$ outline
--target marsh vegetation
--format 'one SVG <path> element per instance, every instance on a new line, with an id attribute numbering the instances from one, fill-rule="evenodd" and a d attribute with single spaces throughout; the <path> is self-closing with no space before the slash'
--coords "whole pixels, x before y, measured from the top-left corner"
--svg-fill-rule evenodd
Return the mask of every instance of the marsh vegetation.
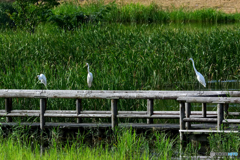
<path id="1" fill-rule="evenodd" d="M 73 3 L 63 3 L 46 11 L 44 17 L 37 17 L 35 22 L 21 24 L 21 20 L 17 16 L 17 8 L 8 4 L 0 4 L 1 33 L 0 38 L 0 68 L 0 89 L 44 89 L 42 85 L 37 83 L 36 75 L 44 72 L 48 81 L 48 89 L 77 90 L 85 90 L 89 89 L 86 82 L 87 70 L 84 66 L 87 61 L 90 65 L 94 78 L 91 89 L 96 90 L 194 90 L 198 89 L 205 90 L 239 90 L 239 83 L 219 83 L 218 80 L 239 80 L 239 74 L 240 68 L 239 64 L 240 54 L 239 50 L 240 44 L 239 13 L 228 14 L 211 9 L 206 9 L 194 11 L 179 9 L 168 11 L 154 4 L 147 6 L 136 4 L 129 4 L 121 6 L 111 3 L 106 5 L 100 1 L 79 6 Z M 89 146 L 79 140 L 83 135 L 77 138 L 77 142 L 57 145 L 56 138 L 51 139 L 49 147 L 41 158 L 49 159 L 76 159 L 80 156 L 86 159 L 95 159 L 98 155 L 100 159 L 157 159 L 162 156 L 165 160 L 176 154 L 170 148 L 178 146 L 178 138 L 170 139 L 166 133 L 154 133 L 148 140 L 144 134 L 137 134 L 130 129 L 125 132 L 118 132 L 116 137 L 110 137 L 111 143 L 101 142 L 95 146 Z M 2 151 L 0 155 L 6 159 L 33 159 L 40 159 L 38 142 L 31 144 L 29 138 L 33 133 L 23 136 L 15 131 L 17 137 L 0 138 Z M 142 100 L 120 100 L 119 105 L 119 110 L 146 111 L 146 102 Z M 210 138 L 210 150 L 218 149 L 220 150 L 239 151 L 239 141 L 228 141 L 237 137 L 226 138 L 226 148 L 217 148 L 216 139 L 223 139 L 214 135 Z M 83 100 L 84 110 L 109 110 L 110 100 L 87 100 Z M 14 109 L 39 109 L 39 100 L 18 98 L 13 101 Z M 50 99 L 48 109 L 74 110 L 75 100 L 68 100 Z M 207 88 L 202 88 L 197 81 L 191 63 L 186 60 L 191 57 L 194 59 L 197 70 L 202 73 L 207 81 L 217 80 L 216 83 L 207 83 Z M 156 100 L 154 110 L 177 110 L 178 103 L 174 101 Z M 196 155 L 199 147 L 189 145 L 186 151 L 186 155 Z M 52 119 L 47 120 L 54 122 L 71 122 L 76 120 L 70 119 Z M 125 122 L 146 122 L 143 120 L 132 120 L 126 119 Z M 23 121 L 28 119 L 15 118 L 14 121 Z M 31 16 L 35 15 L 38 10 L 31 6 L 34 11 Z M 155 123 L 165 123 L 165 120 L 156 120 Z M 0 100 L 1 110 L 4 106 L 4 101 Z M 101 122 L 108 122 L 108 119 L 97 119 Z M 170 123 L 177 123 L 173 119 Z M 234 147 L 229 147 L 232 143 Z M 34 121 L 38 121 L 37 117 Z"/>

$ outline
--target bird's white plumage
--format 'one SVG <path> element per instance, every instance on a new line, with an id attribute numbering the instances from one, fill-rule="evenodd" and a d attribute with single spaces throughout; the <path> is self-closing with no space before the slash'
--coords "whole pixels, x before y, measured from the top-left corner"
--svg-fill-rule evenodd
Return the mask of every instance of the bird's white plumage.
<path id="1" fill-rule="evenodd" d="M 37 75 L 37 76 L 41 83 L 43 83 L 46 87 L 47 85 L 47 80 L 45 75 L 43 74 L 39 74 L 41 75 Z"/>
<path id="2" fill-rule="evenodd" d="M 202 74 L 196 70 L 193 59 L 191 58 L 188 59 L 191 60 L 193 64 L 193 67 L 197 77 L 198 81 L 205 87 L 206 87 L 206 83 L 204 78 Z"/>
<path id="3" fill-rule="evenodd" d="M 93 75 L 92 74 L 89 70 L 89 64 L 87 62 L 86 65 L 88 68 L 87 82 L 89 87 L 91 87 L 93 79 Z"/>

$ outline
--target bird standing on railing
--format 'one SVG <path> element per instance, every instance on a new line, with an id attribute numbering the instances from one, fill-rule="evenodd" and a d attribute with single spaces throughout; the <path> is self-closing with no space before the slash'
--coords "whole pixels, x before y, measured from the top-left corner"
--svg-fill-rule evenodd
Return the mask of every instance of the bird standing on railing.
<path id="1" fill-rule="evenodd" d="M 193 59 L 191 58 L 187 59 L 190 60 L 191 60 L 193 65 L 194 70 L 196 74 L 198 80 L 205 88 L 206 86 L 205 80 L 202 74 L 196 70 Z"/>
<path id="2" fill-rule="evenodd" d="M 38 80 L 40 80 L 40 82 L 44 84 L 46 88 L 47 86 L 47 80 L 45 75 L 43 74 L 39 74 L 41 75 L 37 75 Z"/>
<path id="3" fill-rule="evenodd" d="M 92 74 L 89 70 L 89 64 L 87 62 L 86 65 L 88 68 L 87 82 L 89 87 L 90 88 L 92 84 L 93 79 L 93 75 Z"/>

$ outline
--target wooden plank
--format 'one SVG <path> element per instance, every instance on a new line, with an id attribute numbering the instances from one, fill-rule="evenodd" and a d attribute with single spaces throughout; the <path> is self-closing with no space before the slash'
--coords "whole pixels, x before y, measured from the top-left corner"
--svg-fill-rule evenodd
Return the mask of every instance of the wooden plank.
<path id="1" fill-rule="evenodd" d="M 201 115 L 190 115 L 190 118 L 217 118 L 217 115 L 208 115 L 205 117 L 204 117 Z"/>
<path id="2" fill-rule="evenodd" d="M 236 124 L 240 123 L 240 119 L 225 119 L 224 121 L 223 119 L 223 123 L 232 123 Z"/>
<path id="3" fill-rule="evenodd" d="M 180 133 L 240 133 L 238 131 L 230 130 L 179 130 Z"/>
<path id="4" fill-rule="evenodd" d="M 184 101 L 190 103 L 240 103 L 240 97 L 180 97 L 176 100 L 180 101 Z"/>
<path id="5" fill-rule="evenodd" d="M 202 103 L 202 116 L 205 117 L 206 117 L 207 113 L 206 115 L 206 103 Z"/>
<path id="6" fill-rule="evenodd" d="M 191 96 L 224 96 L 228 95 L 238 97 L 236 96 L 240 96 L 240 91 L 112 91 L 104 90 L 106 91 L 94 90 L 19 90 L 3 89 L 1 90 L 0 91 L 0 97 L 7 98 L 13 98 L 17 97 L 26 98 L 76 98 L 74 99 L 80 98 L 78 99 L 87 98 L 92 98 L 97 99 L 95 98 L 106 99 L 176 99 L 180 96 L 186 97 Z"/>
<path id="7" fill-rule="evenodd" d="M 223 108 L 223 104 L 219 103 L 221 104 L 218 104 L 217 109 L 217 115 L 218 113 L 217 117 L 218 115 L 217 122 L 217 129 L 220 130 L 221 129 L 221 125 L 224 118 Z"/>
<path id="8" fill-rule="evenodd" d="M 54 113 L 56 114 L 49 113 L 45 113 L 44 116 L 45 117 L 54 117 L 69 118 L 108 118 L 112 117 L 111 114 L 58 114 Z"/>
<path id="9" fill-rule="evenodd" d="M 186 118 L 190 118 L 191 112 L 191 103 L 185 103 L 185 105 L 186 109 L 185 107 L 186 113 Z M 191 123 L 190 122 L 186 122 L 186 128 L 189 129 L 191 128 Z"/>
<path id="10" fill-rule="evenodd" d="M 147 114 L 148 116 L 152 116 L 153 114 L 153 99 L 147 99 Z M 149 119 L 148 117 L 147 122 L 147 124 L 153 124 L 153 119 Z"/>
<path id="11" fill-rule="evenodd" d="M 0 116 L 11 118 L 9 117 L 38 117 L 41 115 L 38 113 L 7 113 L 9 114 L 4 113 L 0 113 Z"/>
<path id="12" fill-rule="evenodd" d="M 240 112 L 228 112 L 228 115 L 237 116 L 239 116 L 240 114 Z"/>
<path id="13" fill-rule="evenodd" d="M 184 118 L 183 121 L 186 122 L 217 122 L 217 118 Z"/>
<path id="14" fill-rule="evenodd" d="M 45 110 L 45 113 L 50 113 L 67 114 L 76 114 L 76 110 Z M 153 111 L 153 115 L 180 115 L 180 112 L 178 111 Z M 84 110 L 86 111 L 81 111 L 81 113 L 86 114 L 111 114 L 111 111 L 96 111 Z M 137 114 L 146 115 L 147 113 L 147 111 L 118 111 L 118 114 Z M 40 115 L 40 110 L 11 110 L 11 113 L 39 113 Z M 191 115 L 202 115 L 202 111 L 191 111 Z M 215 111 L 207 111 L 207 115 L 217 115 L 217 112 Z M 229 115 L 240 115 L 240 112 L 229 112 Z M 0 113 L 6 113 L 5 110 L 0 110 Z"/>
<path id="15" fill-rule="evenodd" d="M 44 127 L 46 128 L 57 127 L 67 129 L 90 128 L 111 128 L 111 123 L 79 123 L 53 122 L 46 122 Z M 165 124 L 167 123 L 161 124 L 155 124 L 137 123 L 119 123 L 118 126 L 121 127 L 128 127 L 146 129 L 150 129 L 169 130 L 174 130 L 179 131 L 179 123 L 177 124 Z M 8 122 L 10 123 L 1 122 L 1 127 L 13 126 L 17 126 L 21 125 L 21 126 L 40 127 L 40 123 L 38 122 L 20 122 L 22 123 L 16 122 Z M 215 128 L 216 126 L 217 125 L 209 124 L 192 124 L 191 128 L 198 129 L 200 128 L 203 129 Z"/>
<path id="16" fill-rule="evenodd" d="M 80 99 L 76 99 L 76 113 L 78 116 L 81 112 L 82 108 L 82 100 Z M 77 118 L 77 123 L 81 123 L 82 122 L 80 118 Z"/>
<path id="17" fill-rule="evenodd" d="M 39 113 L 40 115 L 40 110 L 12 110 L 11 113 Z"/>
<path id="18" fill-rule="evenodd" d="M 44 114 L 46 109 L 47 99 L 45 98 L 41 98 L 40 101 L 40 129 L 43 130 L 44 128 L 45 123 Z"/>
<path id="19" fill-rule="evenodd" d="M 75 110 L 45 110 L 45 113 L 49 113 L 56 114 L 54 113 L 61 114 L 77 114 L 77 111 Z"/>
<path id="20" fill-rule="evenodd" d="M 117 117 L 120 118 L 141 118 L 154 119 L 152 118 L 161 119 L 179 119 L 179 115 L 151 115 L 153 116 L 145 115 L 138 115 L 124 114 L 120 114 L 122 115 L 118 114 Z"/>
<path id="21" fill-rule="evenodd" d="M 5 113 L 7 114 L 11 112 L 12 108 L 12 98 L 5 98 Z M 10 117 L 6 117 L 6 122 L 12 122 L 12 118 Z"/>
<path id="22" fill-rule="evenodd" d="M 111 102 L 111 122 L 112 126 L 111 124 L 113 130 L 115 130 L 115 127 L 118 126 L 117 115 L 118 115 L 117 104 L 117 99 L 112 99 Z"/>

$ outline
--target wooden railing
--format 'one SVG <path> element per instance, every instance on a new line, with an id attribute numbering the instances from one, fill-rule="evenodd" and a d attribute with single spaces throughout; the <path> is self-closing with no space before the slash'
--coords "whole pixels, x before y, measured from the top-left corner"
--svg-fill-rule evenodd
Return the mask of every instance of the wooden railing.
<path id="1" fill-rule="evenodd" d="M 0 110 L 0 116 L 7 117 L 7 122 L 12 122 L 12 117 L 23 117 L 27 116 L 40 117 L 40 128 L 44 130 L 45 121 L 45 117 L 66 117 L 77 118 L 77 123 L 81 123 L 81 118 L 85 117 L 86 118 L 111 118 L 111 127 L 114 129 L 118 124 L 117 118 L 143 118 L 147 119 L 147 123 L 149 124 L 153 123 L 153 118 L 165 118 L 170 119 L 174 118 L 178 119 L 180 115 L 180 126 L 183 119 L 184 114 L 180 114 L 184 110 L 178 111 L 154 111 L 154 99 L 177 99 L 182 102 L 187 100 L 185 99 L 178 99 L 179 98 L 199 98 L 204 97 L 204 100 L 213 99 L 219 100 L 219 96 L 229 96 L 236 97 L 240 96 L 240 92 L 236 91 L 120 91 L 98 90 L 0 90 L 0 97 L 5 98 L 5 110 Z M 117 104 L 120 99 L 147 99 L 147 111 L 118 111 Z M 111 99 L 111 111 L 82 111 L 82 99 Z M 47 110 L 47 98 L 67 98 L 76 99 L 76 110 Z M 13 98 L 36 98 L 40 99 L 40 110 L 12 110 L 13 106 L 12 101 Z M 202 112 L 191 112 L 194 117 L 198 117 Z M 204 110 L 205 118 L 207 114 Z M 210 114 L 215 114 L 212 112 L 207 112 Z M 208 103 L 205 100 L 204 103 Z M 216 119 L 210 119 L 213 121 Z"/>
<path id="2" fill-rule="evenodd" d="M 212 132 L 219 132 L 223 123 L 240 123 L 240 119 L 223 119 L 229 115 L 233 115 L 236 116 L 240 115 L 240 112 L 228 112 L 229 107 L 229 103 L 240 104 L 240 97 L 180 97 L 177 99 L 180 103 L 180 132 L 198 132 L 200 131 L 190 130 L 191 128 L 190 122 L 216 122 L 217 124 L 217 130 Z M 203 103 L 202 116 L 197 118 L 192 118 L 190 117 L 191 113 L 191 103 Z M 207 117 L 206 104 L 207 103 L 212 103 L 217 104 L 217 112 L 216 116 L 211 118 Z M 187 128 L 189 130 L 184 130 Z"/>

